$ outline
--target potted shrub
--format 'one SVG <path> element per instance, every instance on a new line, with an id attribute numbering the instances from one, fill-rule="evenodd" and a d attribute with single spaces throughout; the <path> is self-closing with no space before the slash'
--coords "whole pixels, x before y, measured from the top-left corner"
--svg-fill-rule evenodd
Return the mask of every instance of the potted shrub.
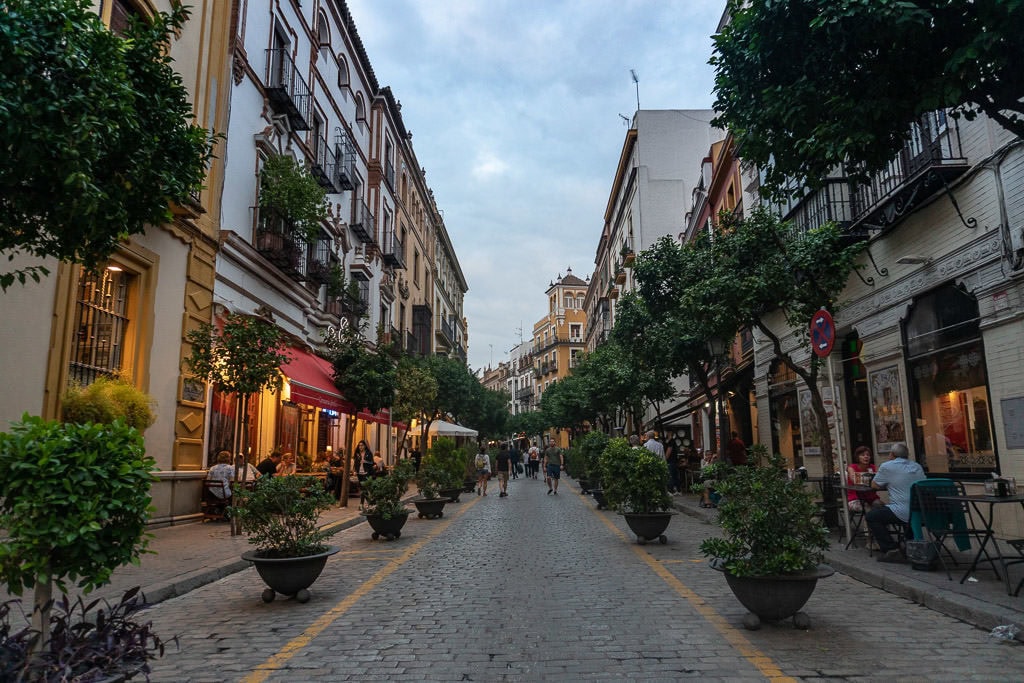
<path id="1" fill-rule="evenodd" d="M 443 517 L 443 508 L 450 499 L 441 493 L 442 489 L 448 486 L 451 482 L 449 473 L 434 460 L 426 460 L 421 465 L 416 481 L 420 496 L 411 500 L 417 509 L 420 518 L 433 519 Z"/>
<path id="2" fill-rule="evenodd" d="M 671 519 L 672 498 L 667 492 L 668 466 L 664 459 L 641 447 L 631 447 L 625 438 L 610 439 L 600 457 L 604 494 L 609 505 L 624 515 L 627 523 L 642 545 L 649 540 L 657 539 L 663 544 L 668 541 L 664 533 Z"/>
<path id="3" fill-rule="evenodd" d="M 456 446 L 455 440 L 449 437 L 440 437 L 435 440 L 423 462 L 428 468 L 433 465 L 441 472 L 434 475 L 439 491 L 440 497 L 447 498 L 451 502 L 459 502 L 459 497 L 463 489 L 463 480 L 466 469 L 466 460 L 465 453 Z"/>
<path id="4" fill-rule="evenodd" d="M 387 540 L 400 538 L 402 528 L 407 520 L 410 510 L 404 506 L 403 500 L 413 475 L 413 466 L 410 460 L 401 460 L 394 467 L 390 473 L 384 476 L 371 477 L 363 482 L 365 496 L 364 515 L 373 530 L 372 537 L 375 541 L 382 536 Z"/>
<path id="5" fill-rule="evenodd" d="M 585 461 L 578 440 L 565 452 L 566 474 L 576 479 L 585 494 L 589 489 L 589 484 L 585 475 Z"/>
<path id="6" fill-rule="evenodd" d="M 801 479 L 788 479 L 784 458 L 778 454 L 770 456 L 763 444 L 751 448 L 751 465 L 735 467 L 721 463 L 711 466 L 710 473 L 722 498 L 718 505 L 718 521 L 725 534 L 724 538 L 707 538 L 701 544 L 700 549 L 705 556 L 711 558 L 713 567 L 723 572 L 737 599 L 751 612 L 743 621 L 748 629 L 757 629 L 762 621 L 777 621 L 793 616 L 796 627 L 807 628 L 810 620 L 800 610 L 812 593 L 818 579 L 832 575 L 832 568 L 821 563 L 828 545 L 827 530 L 818 518 L 813 492 L 806 487 Z"/>
<path id="7" fill-rule="evenodd" d="M 98 380 L 88 387 L 72 387 L 62 398 L 62 422 L 45 420 L 26 414 L 5 433 L 0 433 L 0 526 L 6 535 L 0 546 L 0 578 L 10 594 L 21 596 L 25 588 L 33 588 L 32 628 L 38 635 L 37 648 L 46 650 L 50 635 L 50 610 L 53 584 L 66 593 L 68 581 L 88 592 L 109 582 L 112 571 L 123 564 L 137 563 L 148 542 L 145 530 L 150 508 L 150 489 L 155 461 L 145 453 L 142 431 L 153 422 L 152 398 L 123 378 Z"/>
<path id="8" fill-rule="evenodd" d="M 238 504 L 231 507 L 232 514 L 237 516 L 243 530 L 250 534 L 249 541 L 257 549 L 243 554 L 242 559 L 252 562 L 268 587 L 261 596 L 265 602 L 273 601 L 276 593 L 294 597 L 300 602 L 307 602 L 310 596 L 308 588 L 322 572 L 328 558 L 340 549 L 323 543 L 328 534 L 318 527 L 319 514 L 333 505 L 333 497 L 325 491 L 322 482 L 314 477 L 288 476 L 270 478 L 257 484 L 252 490 L 240 489 L 235 492 Z"/>
<path id="9" fill-rule="evenodd" d="M 597 498 L 600 492 L 599 508 L 604 507 L 605 502 L 601 488 L 600 455 L 608 445 L 609 437 L 604 433 L 597 431 L 591 431 L 583 436 L 578 443 L 582 457 L 583 477 L 587 484 L 584 493 L 591 492 Z"/>

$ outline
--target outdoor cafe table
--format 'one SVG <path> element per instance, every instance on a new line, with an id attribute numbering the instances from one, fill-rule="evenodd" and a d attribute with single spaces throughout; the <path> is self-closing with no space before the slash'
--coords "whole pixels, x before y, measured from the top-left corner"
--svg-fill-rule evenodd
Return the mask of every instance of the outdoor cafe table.
<path id="1" fill-rule="evenodd" d="M 961 583 L 975 570 L 984 552 L 989 538 L 992 539 L 996 557 L 992 562 L 998 561 L 1002 570 L 1002 574 L 1009 596 L 1014 594 L 1007 567 L 1007 559 L 1003 554 L 994 533 L 993 526 L 994 510 L 996 505 L 1018 503 L 1024 510 L 1024 494 L 1008 496 L 982 495 L 944 496 L 936 496 L 936 500 L 958 503 L 966 500 L 982 522 L 988 534 L 981 544 L 974 558 Z M 982 512 L 982 506 L 988 504 L 987 514 Z"/>

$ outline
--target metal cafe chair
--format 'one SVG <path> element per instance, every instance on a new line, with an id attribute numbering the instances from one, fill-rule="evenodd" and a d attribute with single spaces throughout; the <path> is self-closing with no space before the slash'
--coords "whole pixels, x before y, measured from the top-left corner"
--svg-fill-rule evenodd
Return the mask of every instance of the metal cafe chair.
<path id="1" fill-rule="evenodd" d="M 221 480 L 203 480 L 200 509 L 203 515 L 203 521 L 221 521 L 226 519 L 226 509 L 231 503 L 231 498 L 228 494 L 228 488 L 225 482 Z"/>
<path id="2" fill-rule="evenodd" d="M 951 581 L 952 577 L 947 559 L 955 566 L 956 558 L 947 543 L 951 540 L 959 551 L 969 551 L 972 546 L 972 539 L 980 544 L 979 553 L 984 555 L 990 566 L 995 570 L 995 563 L 987 549 L 990 542 L 994 543 L 992 531 L 986 528 L 974 526 L 969 503 L 966 499 L 960 500 L 939 499 L 942 497 L 963 497 L 965 493 L 962 483 L 948 479 L 927 479 L 915 483 L 912 488 L 911 522 L 914 527 L 916 538 L 924 538 L 919 529 L 923 525 L 935 546 L 937 558 Z M 959 583 L 964 583 L 967 577 L 966 572 Z"/>

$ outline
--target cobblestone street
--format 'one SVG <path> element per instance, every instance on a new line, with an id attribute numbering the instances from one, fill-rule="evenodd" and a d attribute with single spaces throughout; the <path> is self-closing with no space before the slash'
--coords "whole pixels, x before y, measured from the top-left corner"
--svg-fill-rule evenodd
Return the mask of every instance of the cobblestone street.
<path id="1" fill-rule="evenodd" d="M 357 525 L 332 537 L 343 549 L 328 564 L 306 605 L 280 598 L 269 605 L 260 602 L 262 583 L 252 568 L 153 607 L 147 613 L 161 637 L 179 636 L 180 643 L 154 664 L 154 682 L 387 680 L 391 681 L 740 680 L 841 680 L 1018 681 L 1024 674 L 1024 656 L 1019 645 L 998 643 L 987 632 L 839 574 L 820 582 L 805 610 L 813 622 L 809 631 L 794 630 L 791 622 L 769 624 L 754 632 L 742 629 L 744 612 L 719 573 L 709 568 L 696 547 L 715 527 L 686 515 L 677 515 L 667 529 L 668 545 L 638 545 L 619 515 L 594 509 L 593 501 L 564 479 L 558 496 L 548 495 L 542 480 L 521 479 L 510 483 L 510 496 L 463 494 L 461 503 L 449 504 L 442 520 L 421 520 L 412 515 L 397 542 L 372 541 L 367 525 Z"/>

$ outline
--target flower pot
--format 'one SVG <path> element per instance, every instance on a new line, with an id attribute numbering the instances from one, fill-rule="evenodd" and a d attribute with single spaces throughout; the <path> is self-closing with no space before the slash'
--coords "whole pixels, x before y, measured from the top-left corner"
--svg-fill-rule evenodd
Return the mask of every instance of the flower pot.
<path id="1" fill-rule="evenodd" d="M 590 490 L 590 484 L 589 480 L 582 476 L 576 479 L 579 485 L 580 485 L 581 491 L 584 495 L 588 494 Z"/>
<path id="2" fill-rule="evenodd" d="M 476 487 L 477 480 L 474 478 L 468 478 L 464 478 L 464 484 L 463 482 L 462 492 L 469 493 L 473 493 Z"/>
<path id="3" fill-rule="evenodd" d="M 448 502 L 456 503 L 460 502 L 459 497 L 463 490 L 460 486 L 453 488 L 442 488 L 439 492 L 441 497 L 449 499 Z"/>
<path id="4" fill-rule="evenodd" d="M 607 506 L 607 501 L 604 495 L 603 489 L 598 488 L 596 489 L 591 489 L 590 493 L 594 498 L 597 504 L 597 510 L 604 510 Z"/>
<path id="5" fill-rule="evenodd" d="M 671 520 L 673 512 L 652 512 L 650 513 L 623 513 L 627 524 L 636 536 L 639 544 L 644 544 L 650 540 L 657 540 L 662 544 L 667 544 L 667 538 L 663 533 Z"/>
<path id="6" fill-rule="evenodd" d="M 419 498 L 412 501 L 417 509 L 419 518 L 433 519 L 442 517 L 444 505 L 448 502 L 448 498 Z"/>
<path id="7" fill-rule="evenodd" d="M 761 621 L 779 621 L 790 617 L 794 617 L 794 626 L 805 629 L 810 627 L 810 621 L 806 614 L 799 611 L 806 603 L 813 592 L 818 579 L 830 576 L 835 572 L 830 565 L 821 564 L 813 570 L 790 574 L 763 576 L 737 577 L 726 571 L 719 563 L 712 561 L 712 567 L 723 572 L 730 587 L 739 602 L 751 612 L 744 620 L 744 626 L 751 630 L 759 629 Z"/>
<path id="8" fill-rule="evenodd" d="M 262 597 L 265 603 L 273 601 L 276 593 L 288 596 L 294 596 L 300 602 L 308 602 L 310 595 L 308 589 L 320 575 L 329 557 L 341 549 L 335 546 L 328 546 L 324 552 L 300 557 L 286 558 L 277 558 L 261 557 L 257 551 L 250 551 L 242 554 L 242 559 L 253 563 L 258 573 L 268 587 L 263 593 Z"/>
<path id="9" fill-rule="evenodd" d="M 373 541 L 383 537 L 387 540 L 392 540 L 400 537 L 402 528 L 405 524 L 410 513 L 408 511 L 403 514 L 398 514 L 385 518 L 381 515 L 364 515 L 373 531 L 372 536 Z"/>

